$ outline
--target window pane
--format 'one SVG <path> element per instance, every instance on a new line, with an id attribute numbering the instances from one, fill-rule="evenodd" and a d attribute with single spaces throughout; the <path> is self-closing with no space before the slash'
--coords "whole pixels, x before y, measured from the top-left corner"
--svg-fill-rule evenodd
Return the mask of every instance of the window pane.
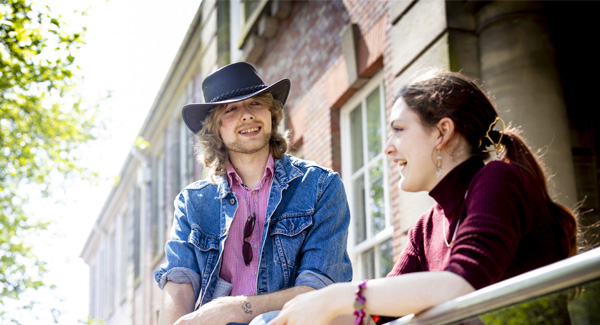
<path id="1" fill-rule="evenodd" d="M 245 0 L 244 2 L 244 6 L 245 20 L 248 20 L 252 14 L 255 9 L 257 8 L 259 1 L 257 0 Z"/>
<path id="2" fill-rule="evenodd" d="M 374 278 L 375 274 L 375 263 L 374 258 L 375 260 L 374 248 L 372 248 L 362 253 L 362 264 L 363 268 L 362 270 L 363 278 L 367 279 L 371 279 Z"/>
<path id="3" fill-rule="evenodd" d="M 140 188 L 136 186 L 134 192 L 134 200 L 133 223 L 133 232 L 132 241 L 133 251 L 134 273 L 134 279 L 137 279 L 138 276 L 140 276 L 141 268 L 141 253 L 140 249 L 141 227 L 141 192 Z"/>
<path id="4" fill-rule="evenodd" d="M 114 305 L 115 287 L 115 272 L 116 262 L 115 264 L 117 253 L 115 248 L 117 243 L 115 243 L 116 239 L 115 233 L 114 231 L 110 233 L 109 238 L 108 246 L 109 258 L 107 262 L 108 270 L 108 278 L 106 284 L 108 289 L 108 293 L 107 297 L 108 301 L 107 303 L 109 311 L 111 311 Z"/>
<path id="5" fill-rule="evenodd" d="M 158 194 L 159 178 L 159 164 L 158 158 L 153 161 L 152 167 L 152 171 L 153 175 L 151 182 L 152 194 L 152 201 L 153 207 L 150 212 L 151 214 L 151 223 L 150 225 L 151 229 L 152 247 L 151 252 L 151 256 L 155 256 L 159 250 L 159 244 L 157 239 L 159 230 L 158 226 L 159 214 Z"/>
<path id="6" fill-rule="evenodd" d="M 379 86 L 368 96 L 366 101 L 367 109 L 367 114 L 368 152 L 369 160 L 375 157 L 382 152 L 381 135 L 383 131 L 381 127 L 381 122 L 380 97 Z"/>
<path id="7" fill-rule="evenodd" d="M 363 146 L 362 117 L 362 112 L 360 104 L 350 113 L 350 131 L 351 141 L 352 163 L 352 172 L 356 171 L 363 166 Z"/>
<path id="8" fill-rule="evenodd" d="M 129 262 L 131 247 L 129 241 L 129 229 L 131 229 L 131 226 L 129 222 L 131 216 L 128 209 L 128 211 L 121 215 L 121 240 L 120 255 L 121 259 L 120 264 L 120 290 L 122 297 L 125 297 L 127 290 L 128 262 Z"/>
<path id="9" fill-rule="evenodd" d="M 369 193 L 369 208 L 371 219 L 371 233 L 374 235 L 381 231 L 385 228 L 385 221 L 384 198 L 383 175 L 382 162 L 380 159 L 377 164 L 369 168 L 369 176 L 370 180 Z"/>
<path id="10" fill-rule="evenodd" d="M 169 173 L 171 193 L 169 193 L 168 200 L 169 202 L 173 202 L 176 197 L 181 190 L 185 185 L 180 184 L 180 148 L 180 130 L 181 124 L 177 119 L 172 119 L 170 124 L 169 135 L 169 147 L 168 159 Z"/>
<path id="11" fill-rule="evenodd" d="M 394 265 L 393 258 L 393 244 L 391 238 L 390 240 L 385 241 L 380 245 L 379 254 L 380 259 L 379 261 L 380 265 L 379 276 L 384 278 L 390 272 Z"/>
<path id="12" fill-rule="evenodd" d="M 161 254 L 164 249 L 165 239 L 165 210 L 166 206 L 165 195 L 165 159 L 164 155 L 160 155 L 158 159 L 157 173 L 156 177 L 157 189 L 157 194 L 156 198 L 157 206 L 155 211 L 157 223 L 157 233 L 155 239 L 155 254 Z"/>
<path id="13" fill-rule="evenodd" d="M 365 187 L 364 176 L 360 176 L 357 180 L 353 182 L 353 213 L 352 218 L 354 219 L 355 239 L 355 243 L 358 244 L 366 239 L 366 224 L 365 201 L 364 199 L 365 195 Z"/>

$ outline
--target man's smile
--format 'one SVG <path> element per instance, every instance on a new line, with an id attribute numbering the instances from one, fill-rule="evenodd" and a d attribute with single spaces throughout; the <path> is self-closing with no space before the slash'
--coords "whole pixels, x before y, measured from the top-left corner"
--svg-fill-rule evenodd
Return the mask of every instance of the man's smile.
<path id="1" fill-rule="evenodd" d="M 247 134 L 259 132 L 261 128 L 259 127 L 254 127 L 246 129 L 245 129 L 238 132 L 240 134 Z"/>

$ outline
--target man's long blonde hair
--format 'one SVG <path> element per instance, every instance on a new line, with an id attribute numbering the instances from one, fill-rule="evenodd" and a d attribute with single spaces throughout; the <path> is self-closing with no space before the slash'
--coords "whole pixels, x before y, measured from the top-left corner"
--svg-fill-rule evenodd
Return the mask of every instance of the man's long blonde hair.
<path id="1" fill-rule="evenodd" d="M 202 128 L 197 134 L 198 144 L 196 147 L 196 159 L 205 166 L 212 169 L 212 175 L 225 175 L 229 158 L 229 150 L 227 149 L 219 131 L 221 126 L 221 118 L 224 112 L 225 105 L 219 105 L 211 110 L 209 114 L 202 123 Z M 274 99 L 271 93 L 264 93 L 253 97 L 259 103 L 269 108 L 271 113 L 272 125 L 272 131 L 269 143 L 270 152 L 274 159 L 281 159 L 287 151 L 289 142 L 287 130 L 283 134 L 279 132 L 279 125 L 284 118 L 283 105 L 279 100 Z"/>

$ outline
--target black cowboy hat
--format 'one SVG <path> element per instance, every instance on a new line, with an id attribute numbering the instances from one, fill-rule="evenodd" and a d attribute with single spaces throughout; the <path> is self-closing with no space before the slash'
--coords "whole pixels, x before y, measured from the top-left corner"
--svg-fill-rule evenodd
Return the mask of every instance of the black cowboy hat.
<path id="1" fill-rule="evenodd" d="M 266 85 L 258 75 L 255 68 L 251 65 L 245 62 L 239 62 L 225 66 L 209 75 L 203 80 L 202 87 L 205 103 L 195 103 L 185 105 L 182 110 L 182 116 L 185 123 L 190 130 L 195 133 L 199 132 L 202 128 L 202 123 L 209 113 L 212 108 L 218 105 L 236 102 L 244 100 L 262 93 L 271 93 L 274 98 L 285 104 L 288 96 L 291 84 L 289 79 L 283 79 L 276 82 L 271 85 Z"/>

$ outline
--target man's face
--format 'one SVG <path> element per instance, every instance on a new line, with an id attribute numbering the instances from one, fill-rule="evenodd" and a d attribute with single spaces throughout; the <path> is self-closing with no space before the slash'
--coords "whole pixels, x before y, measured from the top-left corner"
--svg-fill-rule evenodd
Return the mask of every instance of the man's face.
<path id="1" fill-rule="evenodd" d="M 221 118 L 220 134 L 231 155 L 236 153 L 245 154 L 253 154 L 263 150 L 268 150 L 269 141 L 271 137 L 272 125 L 271 114 L 270 109 L 253 98 L 250 98 L 245 100 L 229 104 L 224 109 Z"/>

